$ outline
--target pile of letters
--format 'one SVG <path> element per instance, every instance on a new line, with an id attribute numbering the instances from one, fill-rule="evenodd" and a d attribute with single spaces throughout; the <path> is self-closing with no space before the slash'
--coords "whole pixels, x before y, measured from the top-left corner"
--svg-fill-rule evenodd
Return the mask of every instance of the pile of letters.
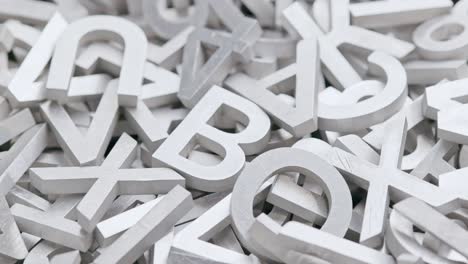
<path id="1" fill-rule="evenodd" d="M 0 264 L 124 263 L 153 264 L 218 263 L 247 264 L 291 263 L 374 264 L 468 263 L 468 0 L 381 0 L 377 1 L 331 0 L 0 0 Z"/>

